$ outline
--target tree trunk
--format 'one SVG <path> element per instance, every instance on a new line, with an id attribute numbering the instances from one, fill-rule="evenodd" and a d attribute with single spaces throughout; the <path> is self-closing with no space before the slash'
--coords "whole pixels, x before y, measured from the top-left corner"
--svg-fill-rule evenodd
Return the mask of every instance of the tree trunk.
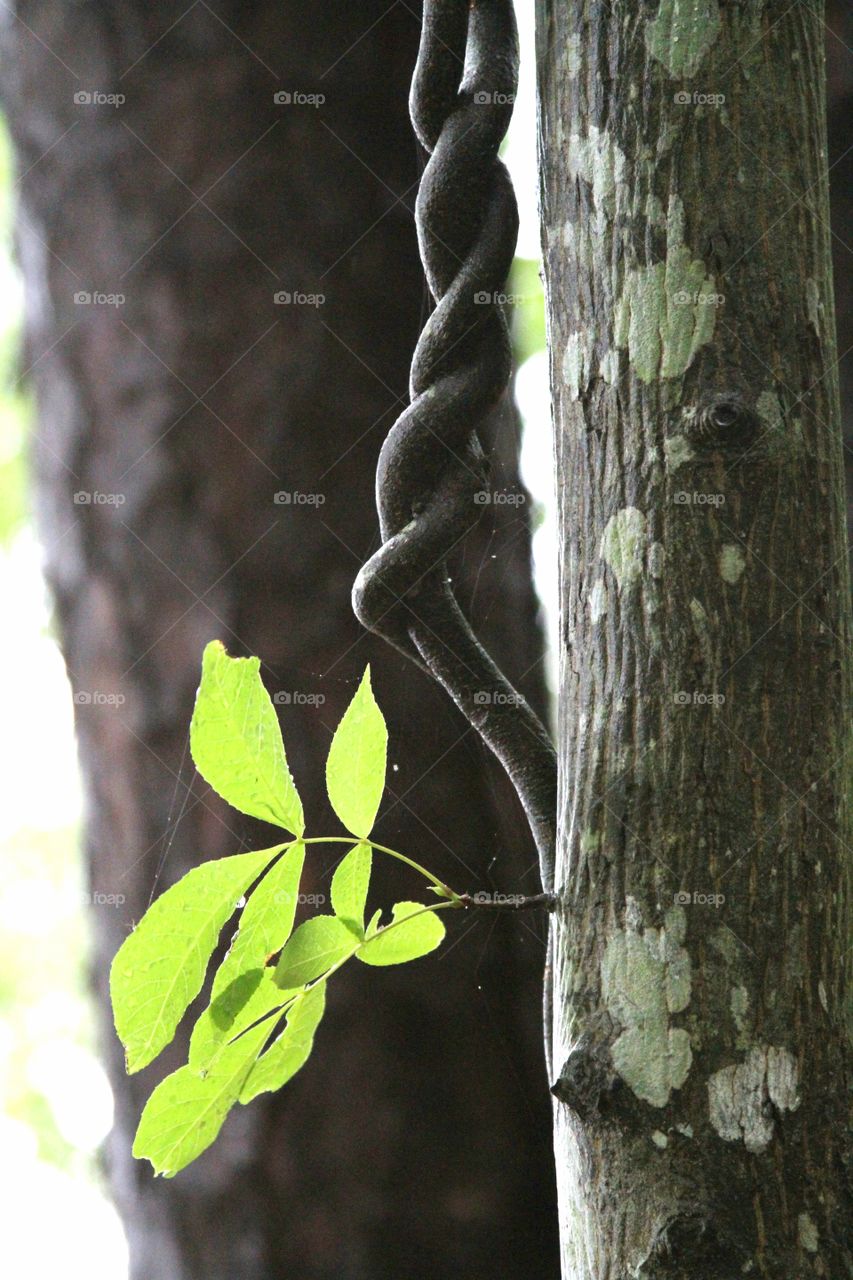
<path id="1" fill-rule="evenodd" d="M 822 5 L 668 0 L 637 6 L 538 0 L 544 231 L 562 545 L 561 798 L 553 1022 L 556 1153 L 564 1277 L 588 1280 L 850 1276 L 845 1246 L 842 961 L 848 948 L 845 861 L 849 848 L 850 620 L 827 196 Z"/>
<path id="2" fill-rule="evenodd" d="M 851 266 L 850 229 L 853 224 L 853 151 L 850 146 L 850 120 L 853 115 L 853 58 L 850 53 L 853 42 L 853 12 L 845 0 L 827 0 L 827 60 L 828 156 L 829 160 L 831 245 L 832 249 L 842 423 L 846 483 L 848 544 L 853 538 L 853 270 Z"/>
<path id="3" fill-rule="evenodd" d="M 419 167 L 405 107 L 418 36 L 416 13 L 375 0 L 339 5 L 182 3 L 118 0 L 72 5 L 42 0 L 3 14 L 4 90 L 21 172 L 19 242 L 27 290 L 27 361 L 39 403 L 35 457 L 46 558 L 73 687 L 88 808 L 85 842 L 93 889 L 126 901 L 94 908 L 93 976 L 118 1112 L 107 1163 L 129 1234 L 134 1280 L 251 1280 L 460 1275 L 520 1277 L 551 1277 L 555 1266 L 550 1131 L 538 1045 L 542 941 L 528 920 L 477 924 L 460 948 L 405 972 L 341 976 L 311 1065 L 281 1096 L 258 1101 L 233 1117 L 213 1149 L 173 1182 L 158 1181 L 129 1152 L 144 1098 L 185 1051 L 185 1042 L 140 1076 L 127 1079 L 108 1011 L 106 983 L 110 959 L 151 898 L 195 864 L 272 838 L 219 803 L 193 775 L 187 753 L 188 726 L 204 642 L 219 635 L 234 653 L 260 653 L 268 686 L 282 695 L 284 734 L 314 832 L 336 830 L 324 797 L 323 764 L 331 733 L 367 660 L 391 728 L 393 773 L 379 838 L 409 851 L 462 891 L 487 883 L 497 854 L 502 890 L 535 886 L 535 853 L 508 785 L 442 693 L 384 645 L 363 635 L 350 613 L 350 582 L 376 540 L 373 480 L 378 447 L 405 396 L 409 357 L 420 325 L 423 289 L 410 210 Z M 526 519 L 510 505 L 493 508 L 455 570 L 501 661 L 540 707 L 544 698 Z M 498 487 L 517 486 L 515 425 L 506 415 L 497 433 Z M 308 890 L 327 891 L 329 862 L 317 858 Z M 325 294 L 322 306 L 296 296 Z"/>

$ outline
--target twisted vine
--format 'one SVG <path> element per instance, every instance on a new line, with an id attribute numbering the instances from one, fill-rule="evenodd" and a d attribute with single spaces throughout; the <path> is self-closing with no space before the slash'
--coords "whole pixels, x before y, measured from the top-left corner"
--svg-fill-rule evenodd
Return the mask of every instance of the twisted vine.
<path id="1" fill-rule="evenodd" d="M 487 483 L 488 467 L 476 430 L 504 393 L 512 367 L 507 324 L 494 296 L 504 285 L 513 257 L 518 229 L 517 207 L 509 176 L 497 153 L 509 123 L 517 83 L 518 49 L 512 0 L 425 0 L 420 48 L 411 90 L 410 109 L 414 130 L 429 156 L 416 201 L 416 223 L 422 262 L 435 306 L 415 348 L 410 375 L 410 402 L 388 434 L 380 454 L 377 475 L 377 501 L 383 545 L 360 571 L 353 590 L 353 606 L 362 625 L 385 638 L 441 683 L 504 766 L 521 799 L 538 848 L 543 890 L 553 890 L 557 768 L 554 749 L 546 730 L 526 700 L 516 692 L 477 639 L 457 603 L 447 574 L 446 557 L 473 527 L 482 509 L 474 499 Z"/>

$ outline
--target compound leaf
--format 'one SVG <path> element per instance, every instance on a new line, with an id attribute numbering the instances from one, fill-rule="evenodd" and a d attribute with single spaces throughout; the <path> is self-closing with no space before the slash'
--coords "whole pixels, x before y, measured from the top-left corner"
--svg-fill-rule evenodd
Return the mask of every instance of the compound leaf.
<path id="1" fill-rule="evenodd" d="M 440 918 L 421 903 L 409 902 L 397 902 L 392 909 L 392 922 L 376 932 L 364 942 L 356 954 L 359 959 L 368 965 L 383 966 L 405 963 L 427 954 L 439 946 L 445 936 L 445 928 Z"/>
<path id="2" fill-rule="evenodd" d="M 372 850 L 369 845 L 361 843 L 349 851 L 341 861 L 333 876 L 331 886 L 331 902 L 335 914 L 358 932 L 364 934 L 364 914 L 372 866 Z"/>
<path id="3" fill-rule="evenodd" d="M 284 828 L 299 837 L 305 830 L 302 804 L 288 768 L 276 712 L 259 675 L 259 658 L 231 658 L 220 641 L 212 641 L 204 649 L 202 675 L 190 728 L 191 753 L 197 770 L 222 798 L 239 811 Z"/>
<path id="4" fill-rule="evenodd" d="M 357 837 L 366 839 L 372 830 L 385 785 L 388 734 L 384 718 L 376 702 L 372 691 L 368 666 L 357 691 L 336 730 L 331 744 L 326 767 L 327 792 L 333 808 L 347 830 Z"/>
<path id="5" fill-rule="evenodd" d="M 279 987 L 286 989 L 300 987 L 324 975 L 331 967 L 355 952 L 360 944 L 360 937 L 338 917 L 330 915 L 319 915 L 309 919 L 300 925 L 284 947 L 276 969 L 275 981 Z"/>
<path id="6" fill-rule="evenodd" d="M 242 896 L 281 849 L 276 848 L 214 860 L 193 869 L 155 901 L 117 952 L 111 968 L 110 987 L 116 1030 L 125 1047 L 128 1073 L 134 1073 L 150 1063 L 172 1039 L 181 1017 L 200 990 L 211 955 L 221 931 Z"/>

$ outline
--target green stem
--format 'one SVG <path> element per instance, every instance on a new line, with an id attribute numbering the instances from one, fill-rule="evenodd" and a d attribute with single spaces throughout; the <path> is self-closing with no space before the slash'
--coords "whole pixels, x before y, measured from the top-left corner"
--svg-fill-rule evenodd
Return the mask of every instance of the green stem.
<path id="1" fill-rule="evenodd" d="M 296 843 L 311 844 L 330 844 L 334 843 L 357 844 L 364 844 L 395 859 L 421 874 L 428 881 L 454 902 L 460 896 L 446 884 L 436 877 L 419 863 L 397 851 L 366 838 L 354 837 L 322 837 L 302 838 L 290 842 L 291 845 Z"/>

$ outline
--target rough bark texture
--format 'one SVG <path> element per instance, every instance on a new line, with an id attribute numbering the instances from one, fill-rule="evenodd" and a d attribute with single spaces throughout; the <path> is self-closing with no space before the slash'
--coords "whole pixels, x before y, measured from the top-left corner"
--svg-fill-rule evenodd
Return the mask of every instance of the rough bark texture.
<path id="1" fill-rule="evenodd" d="M 565 895 L 555 935 L 554 1050 L 556 1141 L 564 1276 L 586 1280 L 847 1276 L 841 968 L 849 944 L 844 905 L 850 834 L 845 782 L 849 775 L 850 619 L 827 198 L 822 5 L 695 0 L 629 5 L 539 0 L 544 231 L 562 527 L 561 822 L 557 880 Z"/>
<path id="2" fill-rule="evenodd" d="M 853 539 L 853 247 L 850 230 L 853 225 L 853 150 L 850 146 L 850 121 L 853 115 L 853 11 L 846 0 L 828 0 L 826 18 L 828 141 L 833 270 L 846 483 L 848 543 Z"/>
<path id="3" fill-rule="evenodd" d="M 129 1154 L 137 1117 L 157 1078 L 181 1059 L 183 1043 L 143 1075 L 127 1080 L 107 1009 L 106 980 L 110 957 L 151 896 L 201 861 L 270 837 L 218 803 L 192 774 L 185 746 L 203 643 L 219 635 L 233 651 L 262 654 L 268 687 L 291 697 L 283 717 L 290 759 L 315 831 L 334 829 L 323 795 L 322 766 L 330 735 L 368 658 L 391 729 L 394 774 L 379 838 L 409 850 L 462 890 L 495 880 L 502 890 L 536 887 L 535 851 L 508 785 L 441 692 L 354 623 L 348 602 L 353 575 L 376 542 L 373 478 L 378 447 L 405 394 L 409 356 L 420 325 L 423 292 L 410 209 L 419 167 L 405 107 L 418 33 L 416 12 L 372 0 L 342 5 L 98 2 L 69 5 L 51 0 L 2 11 L 3 87 L 21 171 L 19 245 L 27 285 L 28 365 L 40 399 L 35 452 L 43 536 L 68 666 L 79 696 L 78 731 L 89 805 L 85 845 L 95 891 L 127 896 L 122 908 L 96 908 L 93 976 L 118 1110 L 108 1169 L 129 1232 L 134 1280 L 159 1280 L 483 1276 L 546 1277 L 555 1269 L 550 1131 L 538 1045 L 542 945 L 527 921 L 477 924 L 466 943 L 409 971 L 364 972 L 338 982 L 312 1064 L 279 1099 L 260 1100 L 233 1117 L 214 1148 L 173 1182 L 156 1182 Z M 536 704 L 544 700 L 525 520 L 512 505 L 496 507 L 456 570 L 498 656 Z M 496 487 L 517 485 L 513 424 L 503 422 Z M 274 304 L 275 292 L 325 294 L 325 305 Z M 74 301 L 81 292 L 124 295 L 123 305 Z M 328 866 L 319 860 L 309 890 L 326 890 Z M 123 94 L 125 102 L 75 101 L 75 94 Z M 324 93 L 321 107 L 296 96 Z"/>

